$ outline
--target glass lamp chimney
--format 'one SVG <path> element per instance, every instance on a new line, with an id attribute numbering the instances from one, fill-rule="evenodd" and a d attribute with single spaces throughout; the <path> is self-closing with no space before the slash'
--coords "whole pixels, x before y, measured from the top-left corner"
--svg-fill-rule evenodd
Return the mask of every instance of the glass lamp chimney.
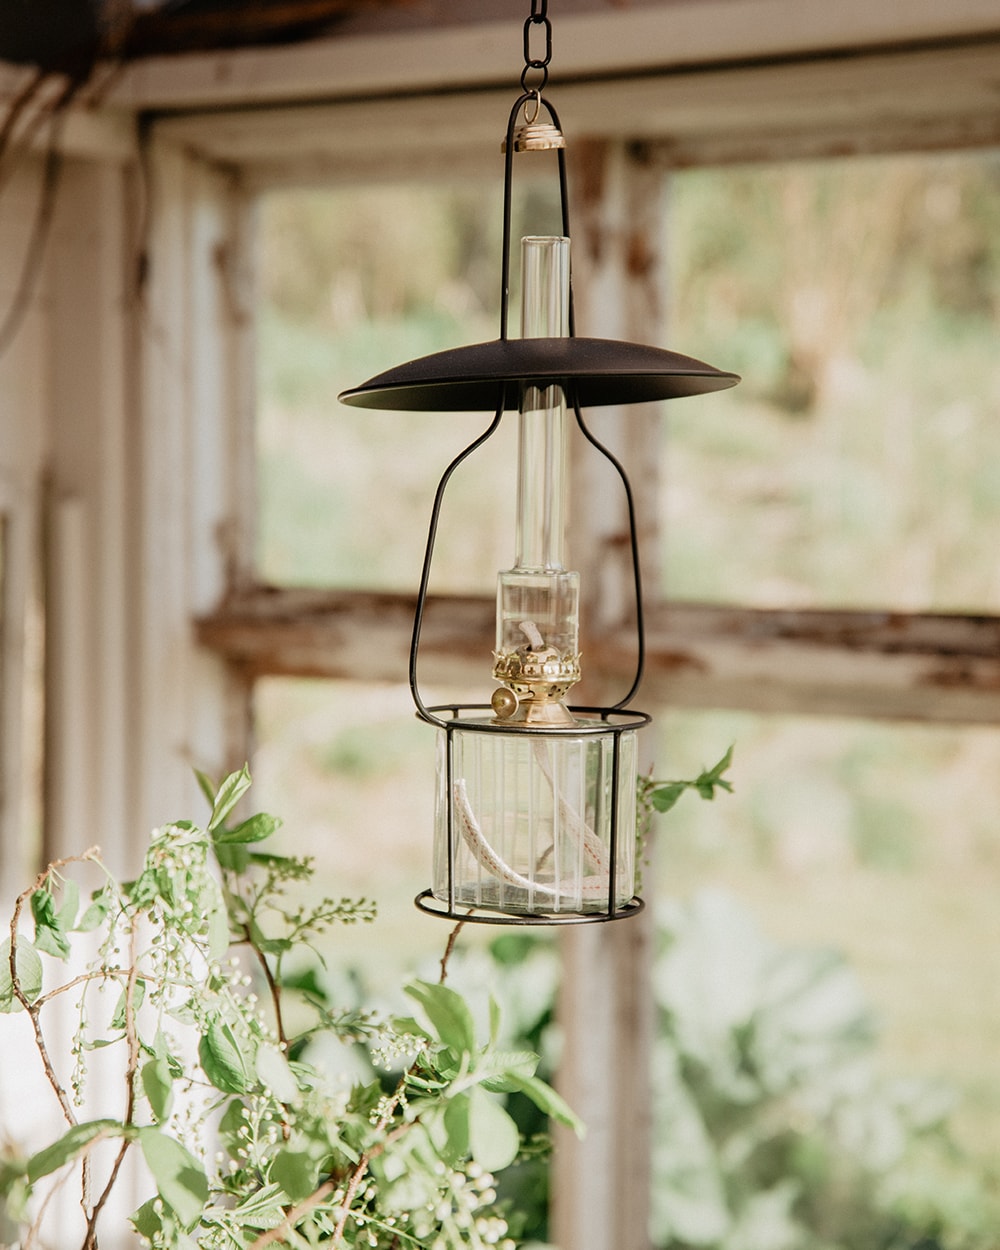
<path id="1" fill-rule="evenodd" d="M 565 394 L 560 384 L 540 386 L 529 383 L 523 385 L 518 422 L 517 518 L 514 568 L 498 574 L 497 631 L 493 677 L 503 684 L 495 691 L 491 702 L 498 719 L 527 724 L 571 725 L 574 719 L 563 703 L 565 694 L 579 679 L 579 574 L 564 567 L 567 514 L 567 451 Z M 569 334 L 569 238 L 531 236 L 521 241 L 522 306 L 521 338 L 561 338 Z"/>

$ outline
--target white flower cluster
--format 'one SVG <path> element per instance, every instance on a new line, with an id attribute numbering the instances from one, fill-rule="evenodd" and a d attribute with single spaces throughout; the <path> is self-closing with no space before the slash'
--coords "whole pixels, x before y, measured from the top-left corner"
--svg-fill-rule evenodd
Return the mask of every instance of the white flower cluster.
<path id="1" fill-rule="evenodd" d="M 370 1054 L 373 1063 L 387 1070 L 396 1070 L 413 1062 L 418 1055 L 427 1049 L 427 1040 L 411 1034 L 399 1032 L 385 1024 L 376 1033 L 370 1045 Z"/>

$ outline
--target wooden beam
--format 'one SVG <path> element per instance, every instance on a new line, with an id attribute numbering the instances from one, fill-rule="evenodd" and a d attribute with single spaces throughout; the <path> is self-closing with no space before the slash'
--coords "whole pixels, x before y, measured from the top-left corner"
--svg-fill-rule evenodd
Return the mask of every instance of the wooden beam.
<path id="1" fill-rule="evenodd" d="M 648 707 L 730 707 L 770 713 L 812 713 L 960 723 L 1000 723 L 1000 617 L 940 614 L 908 614 L 889 611 L 779 611 L 665 602 L 647 612 L 647 663 L 640 701 Z M 257 588 L 233 597 L 196 622 L 196 639 L 250 676 L 281 675 L 405 682 L 414 600 L 409 595 Z M 421 680 L 487 691 L 494 623 L 494 601 L 484 597 L 440 597 L 429 602 L 421 643 Z M 634 664 L 634 640 L 627 628 L 583 641 L 588 670 L 601 682 L 626 683 Z"/>
<path id="2" fill-rule="evenodd" d="M 550 90 L 572 150 L 582 138 L 627 138 L 659 146 L 656 159 L 673 167 L 893 151 L 964 148 L 1000 144 L 1000 97 L 996 85 L 1000 35 L 993 42 L 766 65 L 752 64 L 702 70 L 687 68 L 649 75 L 580 82 L 557 80 Z M 432 94 L 163 117 L 156 131 L 213 162 L 241 165 L 248 186 L 260 187 L 297 180 L 305 183 L 409 175 L 438 176 L 452 169 L 475 174 L 474 162 L 500 175 L 499 136 L 513 97 L 511 89 L 472 92 L 449 100 Z"/>
<path id="3" fill-rule="evenodd" d="M 970 39 L 1000 34 L 1000 17 L 994 0 L 909 0 L 904 4 L 875 4 L 862 0 L 698 0 L 694 2 L 649 4 L 599 13 L 566 13 L 555 21 L 554 82 L 560 84 L 614 74 L 626 79 L 648 72 L 794 58 Z M 477 20 L 475 12 L 463 12 L 460 20 L 443 21 L 433 5 L 416 6 L 410 23 L 356 25 L 347 37 L 333 37 L 294 47 L 272 47 L 183 57 L 151 57 L 131 66 L 114 88 L 110 102 L 130 108 L 168 110 L 301 101 L 502 86 L 515 89 L 520 68 L 520 15 L 507 22 Z"/>

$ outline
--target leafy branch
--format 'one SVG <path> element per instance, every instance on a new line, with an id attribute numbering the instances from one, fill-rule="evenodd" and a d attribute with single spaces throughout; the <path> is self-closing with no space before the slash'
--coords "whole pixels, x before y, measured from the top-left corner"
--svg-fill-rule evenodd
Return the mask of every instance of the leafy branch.
<path id="1" fill-rule="evenodd" d="M 733 793 L 733 784 L 724 776 L 731 766 L 734 748 L 730 746 L 721 759 L 712 767 L 704 769 L 694 779 L 680 780 L 656 780 L 650 775 L 639 776 L 637 784 L 637 831 L 639 859 L 643 859 L 650 831 L 653 813 L 665 813 L 671 810 L 686 792 L 693 791 L 703 800 L 713 801 L 718 790 Z"/>
<path id="2" fill-rule="evenodd" d="M 182 820 L 155 831 L 137 879 L 121 884 L 110 875 L 83 906 L 75 871 L 102 865 L 97 851 L 52 865 L 18 898 L 0 963 L 0 1013 L 28 1013 L 39 1058 L 65 1127 L 29 1159 L 4 1161 L 0 1186 L 7 1213 L 37 1238 L 65 1180 L 78 1173 L 85 1228 L 80 1250 L 96 1250 L 100 1222 L 127 1153 L 138 1145 L 155 1191 L 131 1217 L 142 1239 L 157 1250 L 222 1250 L 324 1241 L 367 1248 L 433 1244 L 445 1250 L 507 1245 L 507 1225 L 494 1206 L 493 1172 L 513 1162 L 522 1148 L 518 1130 L 498 1095 L 524 1093 L 545 1113 L 579 1129 L 571 1110 L 536 1074 L 537 1055 L 500 1048 L 498 1012 L 493 1008 L 489 1041 L 478 1042 L 467 1005 L 444 981 L 457 930 L 449 938 L 438 983 L 418 982 L 408 988 L 420 1016 L 385 1020 L 332 1003 L 324 987 L 318 940 L 333 925 L 370 921 L 375 911 L 365 900 L 331 900 L 301 907 L 287 897 L 312 876 L 309 861 L 274 854 L 262 846 L 280 824 L 271 816 L 232 817 L 251 780 L 245 768 L 216 786 L 200 776 L 211 810 L 204 827 Z M 81 1107 L 100 1094 L 89 1077 L 88 1056 L 96 1050 L 120 1057 L 126 1095 L 121 1109 L 82 1120 Z M 313 1042 L 325 1033 L 354 1048 L 367 1075 L 348 1081 L 311 1061 Z M 61 1081 L 50 1043 L 50 1013 L 74 1003 L 80 1016 L 72 1044 L 73 1080 Z M 92 953 L 80 972 L 81 938 Z M 101 994 L 111 986 L 117 993 L 113 1007 Z M 317 964 L 302 968 L 311 951 Z"/>
<path id="3" fill-rule="evenodd" d="M 686 791 L 693 790 L 704 800 L 714 800 L 717 788 L 732 794 L 733 786 L 724 776 L 732 764 L 733 749 L 732 745 L 713 767 L 704 770 L 694 779 L 674 781 L 660 781 L 647 777 L 640 777 L 638 789 L 640 807 L 648 807 L 661 813 L 671 810 Z"/>

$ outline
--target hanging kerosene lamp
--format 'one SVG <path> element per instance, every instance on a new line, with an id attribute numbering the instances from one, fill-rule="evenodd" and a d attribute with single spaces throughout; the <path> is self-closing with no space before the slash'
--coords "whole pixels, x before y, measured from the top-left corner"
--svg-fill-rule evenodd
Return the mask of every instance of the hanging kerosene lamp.
<path id="1" fill-rule="evenodd" d="M 431 516 L 410 652 L 410 687 L 419 718 L 439 729 L 433 885 L 416 898 L 417 906 L 433 915 L 498 924 L 555 924 L 618 919 L 641 910 L 635 892 L 637 734 L 650 717 L 628 707 L 641 679 L 644 651 L 640 576 L 632 491 L 622 464 L 590 433 L 580 412 L 583 407 L 659 400 L 724 389 L 740 379 L 701 362 L 657 347 L 576 337 L 572 310 L 565 145 L 556 111 L 542 96 L 551 55 L 551 31 L 544 0 L 534 0 L 524 27 L 523 91 L 510 112 L 505 143 L 500 335 L 497 341 L 444 351 L 391 369 L 339 397 L 354 406 L 421 411 L 488 411 L 494 413 L 490 426 L 451 462 L 438 485 Z M 427 707 L 416 680 L 420 635 L 443 496 L 454 469 L 495 433 L 506 411 L 518 412 L 517 518 L 514 567 L 498 574 L 496 636 L 492 675 L 497 684 L 488 703 Z M 567 705 L 566 696 L 581 677 L 579 645 L 579 574 L 565 567 L 568 412 L 582 435 L 618 471 L 627 501 L 637 625 L 635 678 L 624 697 L 608 708 Z M 557 154 L 563 236 L 524 238 L 521 243 L 521 338 L 508 337 L 513 154 L 549 150 Z M 545 34 L 544 57 L 532 57 L 530 44 L 537 27 Z"/>

